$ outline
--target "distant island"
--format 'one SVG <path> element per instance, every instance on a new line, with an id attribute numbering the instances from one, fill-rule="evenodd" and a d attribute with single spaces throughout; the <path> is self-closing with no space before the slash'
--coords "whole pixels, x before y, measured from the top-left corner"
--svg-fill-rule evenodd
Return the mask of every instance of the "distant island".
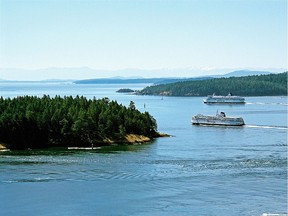
<path id="1" fill-rule="evenodd" d="M 115 92 L 122 93 L 131 93 L 136 92 L 134 90 L 127 88 L 123 88 L 118 90 Z"/>
<path id="2" fill-rule="evenodd" d="M 132 100 L 127 108 L 115 101 L 111 101 L 107 98 L 99 99 L 88 99 L 84 97 L 77 96 L 74 98 L 71 96 L 62 98 L 59 96 L 52 98 L 45 96 L 41 98 L 33 96 L 14 97 L 13 99 L 0 97 L 0 148 L 19 149 L 57 147 L 86 147 L 108 145 L 115 143 L 123 143 L 146 142 L 156 137 L 162 136 L 157 131 L 157 124 L 155 119 L 147 112 L 142 113 L 136 109 L 134 102 Z"/>
<path id="3" fill-rule="evenodd" d="M 139 77 L 135 78 L 123 77 L 99 78 L 91 79 L 79 80 L 73 81 L 73 83 L 78 84 L 151 84 L 156 85 L 174 83 L 178 82 L 191 81 L 207 80 L 217 78 L 241 77 L 243 76 L 262 75 L 272 74 L 271 72 L 265 71 L 240 70 L 236 71 L 233 71 L 225 74 L 194 77 L 171 77 L 151 78 L 147 78 Z M 178 72 L 181 73 L 181 71 Z"/>
<path id="4" fill-rule="evenodd" d="M 278 74 L 258 75 L 238 77 L 220 78 L 216 78 L 204 80 L 195 80 L 179 82 L 171 83 L 167 84 L 155 85 L 147 87 L 137 92 L 137 94 L 142 95 L 155 95 L 178 96 L 206 96 L 215 93 L 218 95 L 226 95 L 231 91 L 234 95 L 245 96 L 268 96 L 287 95 L 287 72 Z"/>
<path id="5" fill-rule="evenodd" d="M 163 79 L 163 78 L 126 78 L 100 78 L 96 79 L 91 79 L 79 80 L 73 82 L 76 84 L 132 84 L 153 83 L 164 80 Z"/>

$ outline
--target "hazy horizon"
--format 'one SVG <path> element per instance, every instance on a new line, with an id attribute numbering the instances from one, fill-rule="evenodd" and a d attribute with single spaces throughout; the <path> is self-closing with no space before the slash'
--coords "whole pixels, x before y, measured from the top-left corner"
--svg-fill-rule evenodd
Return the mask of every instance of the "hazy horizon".
<path id="1" fill-rule="evenodd" d="M 286 69 L 282 68 L 255 68 L 249 69 L 245 68 L 217 69 L 195 69 L 189 68 L 167 69 L 144 70 L 142 69 L 126 69 L 110 71 L 108 70 L 100 70 L 94 69 L 87 67 L 64 68 L 50 67 L 52 68 L 30 69 L 4 68 L 0 68 L 0 73 L 1 75 L 0 80 L 15 81 L 34 81 L 57 80 L 78 80 L 85 79 L 108 78 L 174 78 L 185 78 L 206 76 L 213 75 L 222 75 L 233 72 L 238 71 L 247 71 L 245 72 L 257 71 L 279 73 L 287 71 Z"/>

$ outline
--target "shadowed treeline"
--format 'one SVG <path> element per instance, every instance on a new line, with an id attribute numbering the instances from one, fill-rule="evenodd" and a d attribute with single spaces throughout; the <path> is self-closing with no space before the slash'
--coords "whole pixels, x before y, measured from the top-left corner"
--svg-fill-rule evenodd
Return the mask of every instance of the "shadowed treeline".
<path id="1" fill-rule="evenodd" d="M 134 102 L 131 101 L 129 107 L 125 107 L 115 101 L 111 101 L 107 98 L 99 99 L 89 99 L 77 96 L 74 98 L 71 96 L 62 98 L 59 96 L 52 98 L 46 95 L 41 98 L 32 96 L 26 96 L 9 99 L 0 98 L 0 143 L 4 143 L 9 148 L 14 149 L 35 148 L 54 147 L 104 145 L 112 141 L 110 140 L 122 140 L 126 135 L 131 134 L 143 135 L 152 138 L 157 134 L 157 125 L 155 120 L 148 112 L 142 113 L 136 109 Z"/>

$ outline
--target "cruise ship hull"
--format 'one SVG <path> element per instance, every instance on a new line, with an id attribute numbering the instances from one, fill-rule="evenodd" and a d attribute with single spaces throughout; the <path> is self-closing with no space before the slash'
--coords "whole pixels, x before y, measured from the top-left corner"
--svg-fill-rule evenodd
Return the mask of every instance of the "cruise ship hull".
<path id="1" fill-rule="evenodd" d="M 244 104 L 245 102 L 245 98 L 243 97 L 237 96 L 233 96 L 229 94 L 228 96 L 217 96 L 213 94 L 214 95 L 210 95 L 205 99 L 202 101 L 205 103 L 227 103 L 240 104 Z"/>
<path id="2" fill-rule="evenodd" d="M 199 114 L 197 115 L 192 117 L 192 124 L 199 125 L 217 125 L 234 126 L 242 126 L 245 124 L 243 118 L 239 117 L 230 117 L 212 116 L 206 116 Z"/>
<path id="3" fill-rule="evenodd" d="M 211 103 L 209 104 L 220 103 L 224 103 L 228 104 L 226 103 L 237 104 L 243 104 L 246 102 L 243 100 L 237 100 L 221 99 L 206 99 L 202 101 L 207 104 Z"/>

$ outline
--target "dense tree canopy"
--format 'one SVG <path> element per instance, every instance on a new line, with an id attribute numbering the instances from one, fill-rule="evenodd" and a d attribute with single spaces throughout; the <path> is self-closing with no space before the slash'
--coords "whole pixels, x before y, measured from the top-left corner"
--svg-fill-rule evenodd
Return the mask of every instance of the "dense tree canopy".
<path id="1" fill-rule="evenodd" d="M 78 96 L 74 98 L 71 96 L 62 98 L 59 96 L 52 98 L 45 96 L 41 98 L 32 96 L 24 96 L 11 99 L 0 97 L 0 143 L 5 143 L 11 148 L 38 148 L 54 146 L 64 147 L 65 146 L 85 146 L 98 145 L 106 139 L 118 139 L 128 134 L 135 134 L 142 135 L 152 138 L 157 132 L 157 125 L 155 119 L 147 112 L 142 113 L 136 109 L 134 102 L 131 102 L 129 107 L 125 107 L 115 101 L 111 101 L 107 98 L 99 99 L 89 99 Z"/>
<path id="2" fill-rule="evenodd" d="M 138 92 L 139 94 L 148 95 L 158 95 L 181 96 L 206 96 L 215 93 L 218 95 L 226 95 L 231 91 L 234 95 L 245 96 L 264 96 L 283 95 L 287 95 L 287 72 L 279 74 L 261 75 L 253 76 L 237 77 L 223 78 L 219 78 L 204 80 L 190 81 L 180 82 L 168 84 L 149 86 Z"/>

